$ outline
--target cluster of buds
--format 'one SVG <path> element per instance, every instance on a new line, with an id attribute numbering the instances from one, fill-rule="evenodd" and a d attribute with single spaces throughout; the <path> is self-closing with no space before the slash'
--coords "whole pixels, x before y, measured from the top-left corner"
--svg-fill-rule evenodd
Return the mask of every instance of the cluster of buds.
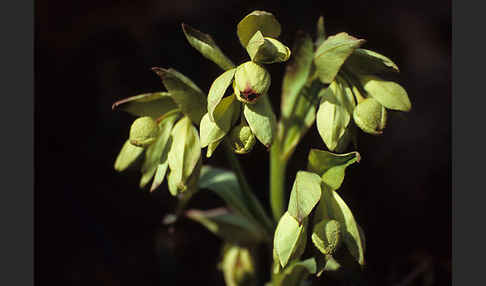
<path id="1" fill-rule="evenodd" d="M 276 39 L 281 34 L 281 26 L 274 16 L 270 13 L 262 11 L 255 11 L 242 19 L 237 26 L 237 34 L 242 45 L 246 49 L 251 60 L 243 63 L 236 67 L 231 66 L 213 82 L 209 91 L 208 98 L 207 114 L 203 116 L 201 123 L 201 137 L 202 147 L 208 147 L 207 154 L 209 158 L 221 141 L 229 134 L 229 139 L 235 153 L 242 154 L 250 152 L 258 140 L 267 147 L 271 145 L 275 134 L 276 124 L 276 118 L 268 99 L 268 93 L 271 82 L 271 77 L 264 64 L 280 63 L 288 60 L 291 53 L 289 48 Z M 231 85 L 233 90 L 225 96 Z"/>
<path id="2" fill-rule="evenodd" d="M 363 131 L 369 134 L 378 135 L 382 134 L 387 122 L 387 110 L 406 111 L 411 110 L 411 103 L 405 90 L 397 83 L 380 78 L 390 73 L 400 72 L 397 65 L 390 59 L 378 53 L 365 49 L 360 48 L 365 41 L 351 36 L 346 33 L 340 33 L 327 38 L 323 34 L 317 42 L 318 44 L 314 53 L 313 63 L 315 67 L 315 76 L 319 82 L 330 85 L 319 92 L 320 102 L 317 112 L 316 124 L 320 135 L 329 150 L 339 152 L 343 151 L 352 140 L 356 140 L 355 125 Z"/>

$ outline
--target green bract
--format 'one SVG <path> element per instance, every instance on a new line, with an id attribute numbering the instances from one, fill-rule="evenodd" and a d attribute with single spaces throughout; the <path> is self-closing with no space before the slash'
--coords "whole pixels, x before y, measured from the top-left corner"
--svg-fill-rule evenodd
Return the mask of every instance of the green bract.
<path id="1" fill-rule="evenodd" d="M 267 64 L 287 61 L 289 58 L 291 53 L 289 48 L 277 40 L 269 37 L 264 37 L 260 31 L 257 31 L 254 35 L 250 40 L 246 48 L 250 57 L 253 62 Z"/>
<path id="2" fill-rule="evenodd" d="M 269 72 L 261 65 L 251 61 L 249 61 L 242 64 L 236 69 L 234 91 L 239 101 L 246 103 L 252 104 L 256 102 L 259 98 L 267 93 L 270 86 L 271 81 Z"/>
<path id="3" fill-rule="evenodd" d="M 142 147 L 146 147 L 153 143 L 156 139 L 158 132 L 158 127 L 156 122 L 152 118 L 147 116 L 148 117 L 141 117 L 135 120 L 132 125 L 130 129 L 130 134 L 129 139 L 131 144 L 135 146 Z"/>
<path id="4" fill-rule="evenodd" d="M 245 47 L 256 32 L 259 31 L 266 37 L 276 38 L 280 35 L 281 31 L 281 26 L 273 14 L 265 11 L 255 11 L 244 17 L 238 24 L 237 27 L 237 34 L 239 38 L 241 44 Z"/>

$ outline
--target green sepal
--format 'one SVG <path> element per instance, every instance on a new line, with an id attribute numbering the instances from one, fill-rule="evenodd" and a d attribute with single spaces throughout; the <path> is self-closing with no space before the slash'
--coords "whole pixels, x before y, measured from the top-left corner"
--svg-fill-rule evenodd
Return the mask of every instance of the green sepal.
<path id="1" fill-rule="evenodd" d="M 215 121 L 211 121 L 209 114 L 210 113 L 206 113 L 202 118 L 200 126 L 201 148 L 203 148 L 213 143 L 220 141 L 230 130 L 234 113 L 240 113 L 240 105 L 238 101 L 236 101 L 235 96 L 231 95 L 223 99 L 218 105 L 215 110 L 213 116 Z"/>
<path id="2" fill-rule="evenodd" d="M 359 78 L 364 89 L 368 95 L 374 98 L 379 102 L 386 108 L 389 109 L 401 111 L 411 111 L 411 103 L 407 93 L 403 87 L 396 83 L 391 81 L 386 81 L 379 78 L 375 76 L 364 76 Z"/>
<path id="3" fill-rule="evenodd" d="M 197 164 L 200 159 L 201 150 L 198 132 L 196 128 L 192 124 L 190 119 L 186 116 L 185 116 L 175 124 L 171 132 L 172 142 L 168 157 L 169 165 L 172 176 L 172 184 L 177 186 L 179 190 L 184 191 L 187 186 L 186 183 L 188 179 L 191 175 Z"/>
<path id="4" fill-rule="evenodd" d="M 184 114 L 189 117 L 194 124 L 199 125 L 202 117 L 207 111 L 207 106 L 206 96 L 197 85 L 188 78 L 179 72 L 173 69 L 166 69 L 155 67 L 151 69 L 161 78 L 162 82 L 170 94 L 172 98 L 176 103 Z"/>
<path id="5" fill-rule="evenodd" d="M 217 78 L 215 80 L 212 84 L 209 91 L 207 101 L 208 106 L 207 107 L 209 119 L 214 122 L 214 111 L 221 101 L 226 91 L 233 81 L 234 76 L 236 71 L 236 68 L 226 71 Z"/>
<path id="6" fill-rule="evenodd" d="M 163 179 L 162 175 L 165 175 L 164 168 L 166 168 L 165 164 L 168 164 L 168 154 L 171 144 L 171 140 L 170 135 L 175 122 L 180 116 L 180 111 L 175 110 L 167 114 L 158 122 L 159 132 L 155 142 L 146 149 L 144 162 L 141 168 L 142 177 L 140 181 L 140 188 L 144 188 L 156 174 L 157 177 L 152 185 L 151 190 L 152 191 L 161 184 Z M 159 165 L 161 169 L 159 171 Z"/>
<path id="7" fill-rule="evenodd" d="M 270 147 L 273 141 L 275 135 L 276 129 L 276 117 L 273 111 L 269 100 L 268 95 L 264 95 L 258 102 L 254 104 L 245 104 L 243 109 L 243 113 L 251 129 L 251 130 L 258 140 L 268 148 Z"/>
<path id="8" fill-rule="evenodd" d="M 115 161 L 114 165 L 114 169 L 119 172 L 121 172 L 125 170 L 135 162 L 140 156 L 143 152 L 145 148 L 135 146 L 130 143 L 130 140 L 126 140 L 119 153 Z"/>
<path id="9" fill-rule="evenodd" d="M 317 73 L 321 81 L 326 84 L 333 82 L 341 67 L 348 57 L 352 54 L 354 50 L 360 47 L 365 41 L 365 40 L 353 37 L 344 32 L 342 32 L 327 38 L 317 49 L 315 53 L 314 60 Z"/>
<path id="10" fill-rule="evenodd" d="M 205 211 L 199 210 L 189 210 L 184 214 L 189 218 L 202 224 L 210 231 L 225 241 L 233 244 L 242 245 L 253 245 L 263 241 L 264 237 L 260 228 L 242 215 L 230 212 L 224 208 L 214 209 Z"/>
<path id="11" fill-rule="evenodd" d="M 130 127 L 129 138 L 131 144 L 136 146 L 145 148 L 151 145 L 156 140 L 159 130 L 158 126 L 154 119 L 148 116 L 143 116 L 145 117 L 140 117 L 135 120 Z"/>
<path id="12" fill-rule="evenodd" d="M 273 14 L 265 11 L 260 11 L 256 10 L 246 16 L 238 23 L 237 28 L 237 34 L 241 44 L 245 48 L 252 37 L 257 31 L 261 31 L 262 35 L 266 37 L 276 38 L 280 35 L 281 31 L 281 26 Z"/>
<path id="13" fill-rule="evenodd" d="M 276 256 L 277 256 L 282 267 L 285 267 L 290 260 L 299 258 L 305 250 L 307 235 L 306 231 L 308 219 L 304 219 L 303 223 L 300 224 L 294 217 L 287 212 L 285 212 L 280 219 L 276 228 L 274 238 L 274 245 Z"/>
<path id="14" fill-rule="evenodd" d="M 371 98 L 367 98 L 357 105 L 353 113 L 353 117 L 354 121 L 359 128 L 365 132 L 370 134 L 377 135 L 382 134 L 384 129 L 386 125 L 387 117 L 387 112 L 384 106 L 382 106 L 375 98 L 369 97 Z"/>
<path id="15" fill-rule="evenodd" d="M 303 171 L 298 171 L 292 187 L 287 212 L 300 223 L 307 217 L 308 217 L 313 209 L 321 198 L 321 177 L 314 173 Z"/>
<path id="16" fill-rule="evenodd" d="M 204 57 L 212 61 L 224 70 L 228 70 L 235 67 L 233 63 L 220 49 L 214 41 L 211 36 L 200 31 L 186 24 L 182 24 L 182 28 L 185 35 L 190 45 L 200 52 Z"/>
<path id="17" fill-rule="evenodd" d="M 345 169 L 350 165 L 356 162 L 359 162 L 361 158 L 358 152 L 352 152 L 344 154 L 337 154 L 322 150 L 315 149 L 311 149 L 308 156 L 308 163 L 307 170 L 314 173 L 318 174 L 322 178 L 323 182 L 330 186 L 334 190 L 339 189 L 344 179 L 345 173 Z"/>
<path id="18" fill-rule="evenodd" d="M 257 31 L 250 40 L 246 48 L 251 60 L 258 63 L 267 64 L 283 62 L 287 61 L 289 58 L 291 53 L 290 49 L 279 41 L 275 39 L 264 37 L 260 31 Z"/>
<path id="19" fill-rule="evenodd" d="M 350 209 L 336 191 L 325 185 L 323 186 L 321 202 L 325 202 L 327 209 L 330 218 L 338 221 L 341 225 L 343 242 L 346 247 L 356 262 L 357 262 L 361 265 L 365 265 L 363 241 L 358 225 Z"/>
<path id="20" fill-rule="evenodd" d="M 343 102 L 344 97 L 341 85 L 335 81 L 333 81 L 328 88 L 324 89 L 322 93 L 320 102 L 316 116 L 316 125 L 319 133 L 327 148 L 332 151 L 336 148 L 340 140 L 343 136 L 350 121 L 351 116 Z"/>
<path id="21" fill-rule="evenodd" d="M 256 138 L 244 118 L 241 123 L 233 128 L 230 135 L 230 140 L 232 148 L 234 153 L 241 154 L 245 154 L 250 152 L 253 148 L 256 143 Z"/>
<path id="22" fill-rule="evenodd" d="M 380 74 L 388 72 L 394 72 L 398 73 L 399 69 L 397 65 L 391 60 L 385 56 L 370 50 L 358 48 L 352 53 L 346 61 L 345 64 L 352 72 L 357 74 L 366 75 Z"/>
<path id="23" fill-rule="evenodd" d="M 176 104 L 168 92 L 155 92 L 153 93 L 146 93 L 123 99 L 114 103 L 111 108 L 114 110 L 122 110 L 131 114 L 138 117 L 145 116 L 149 116 L 156 119 L 163 115 L 169 111 L 177 108 Z"/>

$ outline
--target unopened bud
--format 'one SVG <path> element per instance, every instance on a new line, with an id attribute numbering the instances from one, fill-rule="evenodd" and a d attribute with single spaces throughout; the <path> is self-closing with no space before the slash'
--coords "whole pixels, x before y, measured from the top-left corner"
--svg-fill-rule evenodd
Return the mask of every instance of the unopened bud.
<path id="1" fill-rule="evenodd" d="M 254 103 L 263 95 L 267 93 L 270 86 L 271 80 L 269 72 L 262 66 L 258 64 L 251 61 L 249 61 L 240 65 L 237 69 L 235 74 L 234 89 L 235 94 L 238 100 L 244 103 Z"/>
<path id="2" fill-rule="evenodd" d="M 141 117 L 135 120 L 131 126 L 129 135 L 130 143 L 133 145 L 141 147 L 145 147 L 151 144 L 156 140 L 158 133 L 159 128 L 156 122 L 150 117 L 146 116 L 147 117 Z"/>
<path id="3" fill-rule="evenodd" d="M 244 124 L 236 125 L 231 132 L 230 138 L 233 149 L 234 152 L 238 154 L 245 154 L 251 151 L 256 143 L 256 137 L 252 132 L 249 126 Z"/>
<path id="4" fill-rule="evenodd" d="M 367 98 L 357 105 L 353 113 L 353 118 L 357 126 L 361 128 L 365 132 L 371 134 L 377 135 L 382 134 L 386 124 L 387 115 L 386 110 L 376 99 L 370 97 Z"/>

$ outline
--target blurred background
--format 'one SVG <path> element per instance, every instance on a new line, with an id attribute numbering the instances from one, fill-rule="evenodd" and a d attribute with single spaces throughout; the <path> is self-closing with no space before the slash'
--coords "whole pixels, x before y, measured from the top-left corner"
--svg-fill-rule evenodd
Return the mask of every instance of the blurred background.
<path id="1" fill-rule="evenodd" d="M 358 150 L 362 157 L 361 163 L 348 169 L 342 195 L 366 233 L 367 263 L 365 273 L 370 285 L 451 285 L 451 2 L 447 1 L 226 1 L 150 0 L 128 1 L 36 1 L 35 25 L 35 279 L 38 285 L 224 285 L 222 274 L 217 269 L 221 242 L 199 225 L 183 219 L 171 230 L 161 224 L 162 218 L 173 210 L 175 203 L 164 186 L 153 194 L 138 188 L 139 172 L 116 173 L 113 169 L 114 160 L 128 133 L 133 116 L 111 110 L 112 102 L 141 93 L 162 90 L 160 79 L 149 69 L 154 66 L 172 67 L 187 75 L 207 93 L 212 82 L 221 72 L 217 66 L 204 58 L 187 43 L 181 29 L 182 21 L 211 35 L 226 54 L 237 64 L 247 57 L 236 36 L 236 23 L 253 10 L 266 10 L 275 14 L 283 29 L 281 40 L 291 48 L 296 31 L 300 29 L 315 35 L 315 22 L 324 14 L 328 36 L 343 31 L 368 41 L 364 47 L 386 55 L 396 62 L 401 70 L 399 81 L 407 90 L 413 106 L 410 113 L 391 113 L 383 137 L 360 134 Z M 259 145 L 250 155 L 240 157 L 251 184 L 259 187 L 257 196 L 268 206 L 268 157 L 265 149 Z M 314 125 L 299 146 L 290 164 L 288 182 L 292 182 L 296 171 L 305 167 L 309 148 L 325 148 Z M 280 85 L 285 65 L 270 65 L 273 83 L 270 90 L 275 111 L 279 110 Z M 204 208 L 220 206 L 222 201 L 207 192 L 199 192 L 189 207 Z M 228 166 L 220 149 L 209 162 L 217 166 Z"/>

